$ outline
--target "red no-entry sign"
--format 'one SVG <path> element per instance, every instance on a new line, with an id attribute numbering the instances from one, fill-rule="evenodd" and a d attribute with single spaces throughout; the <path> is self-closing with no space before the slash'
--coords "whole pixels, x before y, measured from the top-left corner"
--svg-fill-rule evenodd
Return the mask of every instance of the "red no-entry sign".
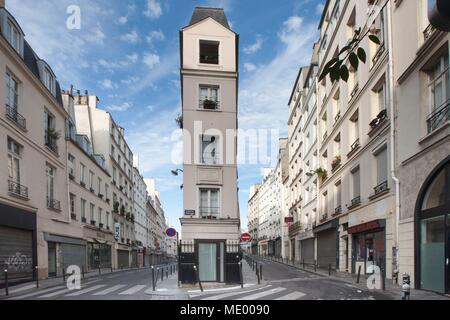
<path id="1" fill-rule="evenodd" d="M 241 240 L 243 242 L 247 242 L 251 241 L 251 235 L 248 233 L 244 233 L 243 235 L 242 233 Z"/>

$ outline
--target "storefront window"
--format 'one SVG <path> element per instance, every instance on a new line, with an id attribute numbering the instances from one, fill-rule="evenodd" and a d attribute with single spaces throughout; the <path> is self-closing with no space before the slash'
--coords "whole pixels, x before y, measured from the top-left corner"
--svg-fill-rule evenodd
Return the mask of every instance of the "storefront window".
<path id="1" fill-rule="evenodd" d="M 422 220 L 421 225 L 421 289 L 430 290 L 443 293 L 445 291 L 443 278 L 445 278 L 445 216 Z"/>
<path id="2" fill-rule="evenodd" d="M 435 208 L 444 205 L 447 200 L 449 196 L 446 192 L 446 188 L 445 184 L 446 180 L 446 170 L 442 170 L 441 172 L 433 182 L 429 188 L 425 196 L 422 208 L 424 210 Z"/>

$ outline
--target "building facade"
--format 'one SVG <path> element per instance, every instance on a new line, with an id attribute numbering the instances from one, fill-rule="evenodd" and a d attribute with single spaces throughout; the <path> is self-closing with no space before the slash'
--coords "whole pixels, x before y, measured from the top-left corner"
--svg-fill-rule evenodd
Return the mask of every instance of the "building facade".
<path id="1" fill-rule="evenodd" d="M 134 206 L 134 227 L 136 240 L 138 247 L 138 266 L 146 266 L 150 265 L 150 243 L 151 239 L 150 226 L 150 220 L 146 208 L 147 200 L 148 196 L 147 187 L 145 183 L 144 178 L 137 167 L 139 163 L 135 163 L 133 170 L 133 184 Z"/>
<path id="2" fill-rule="evenodd" d="M 238 203 L 237 170 L 236 158 L 237 148 L 236 129 L 237 131 L 238 35 L 231 30 L 223 9 L 197 7 L 189 24 L 180 31 L 180 42 L 184 144 L 184 214 L 181 220 L 183 242 L 192 243 L 194 247 L 194 263 L 198 265 L 200 280 L 207 282 L 226 282 L 226 259 L 216 257 L 236 256 L 236 252 L 227 252 L 228 244 L 240 242 L 240 217 Z"/>
<path id="3" fill-rule="evenodd" d="M 258 247 L 258 243 L 259 237 L 258 233 L 259 227 L 259 190 L 261 186 L 259 183 L 250 187 L 249 197 L 248 204 L 248 229 L 251 236 L 251 253 L 255 255 L 259 254 Z"/>

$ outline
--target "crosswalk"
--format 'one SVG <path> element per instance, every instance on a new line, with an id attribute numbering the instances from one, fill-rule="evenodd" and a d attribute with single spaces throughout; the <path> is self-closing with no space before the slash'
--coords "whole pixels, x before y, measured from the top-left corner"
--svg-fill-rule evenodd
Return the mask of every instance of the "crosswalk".
<path id="1" fill-rule="evenodd" d="M 272 285 L 268 285 L 261 288 L 251 290 L 230 292 L 211 295 L 212 294 L 197 295 L 189 296 L 196 300 L 236 300 L 240 301 L 267 300 L 299 300 L 307 296 L 305 293 L 298 291 L 290 291 L 283 287 L 273 287 Z"/>

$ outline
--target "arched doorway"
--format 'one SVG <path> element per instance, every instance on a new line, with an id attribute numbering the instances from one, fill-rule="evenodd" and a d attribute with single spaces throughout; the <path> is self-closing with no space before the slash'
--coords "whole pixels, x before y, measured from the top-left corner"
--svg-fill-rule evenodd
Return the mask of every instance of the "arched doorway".
<path id="1" fill-rule="evenodd" d="M 418 251 L 416 257 L 416 279 L 417 287 L 427 290 L 443 293 L 450 293 L 450 267 L 449 263 L 450 255 L 450 158 L 439 165 L 425 183 L 420 193 L 416 209 L 417 213 L 416 226 L 416 250 Z"/>

